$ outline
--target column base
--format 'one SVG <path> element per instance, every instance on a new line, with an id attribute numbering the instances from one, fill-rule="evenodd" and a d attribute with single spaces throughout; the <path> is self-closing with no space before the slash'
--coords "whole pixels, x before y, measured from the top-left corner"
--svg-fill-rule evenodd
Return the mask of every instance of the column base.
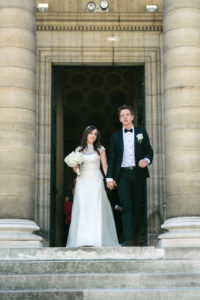
<path id="1" fill-rule="evenodd" d="M 167 247 L 200 247 L 200 217 L 176 217 L 178 218 L 173 218 L 166 220 L 164 224 L 160 227 L 163 229 L 167 230 L 168 232 L 161 234 L 158 236 L 159 242 L 159 246 L 164 248 Z"/>
<path id="2" fill-rule="evenodd" d="M 35 234 L 32 233 L 37 230 L 38 232 L 39 228 L 36 224 L 36 223 L 30 220 L 16 219 L 1 219 L 0 222 L 0 248 L 15 247 L 25 248 L 30 247 L 42 247 L 42 237 L 39 236 Z"/>

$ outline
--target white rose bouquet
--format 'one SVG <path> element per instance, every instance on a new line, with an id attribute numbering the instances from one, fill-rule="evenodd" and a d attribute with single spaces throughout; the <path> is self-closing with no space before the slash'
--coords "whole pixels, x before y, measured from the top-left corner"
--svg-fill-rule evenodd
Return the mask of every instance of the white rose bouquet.
<path id="1" fill-rule="evenodd" d="M 65 157 L 64 161 L 69 167 L 73 167 L 73 168 L 83 163 L 83 155 L 79 152 L 73 152 L 75 151 L 72 152 L 68 155 Z M 81 170 L 77 169 L 77 175 L 80 176 L 80 171 Z"/>

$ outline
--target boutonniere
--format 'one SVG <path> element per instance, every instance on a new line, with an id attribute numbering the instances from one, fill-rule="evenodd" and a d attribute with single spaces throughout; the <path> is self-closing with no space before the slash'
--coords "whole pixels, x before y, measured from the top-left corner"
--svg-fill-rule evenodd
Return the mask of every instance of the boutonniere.
<path id="1" fill-rule="evenodd" d="M 138 142 L 139 143 L 141 143 L 143 139 L 143 134 L 141 133 L 136 135 Z"/>

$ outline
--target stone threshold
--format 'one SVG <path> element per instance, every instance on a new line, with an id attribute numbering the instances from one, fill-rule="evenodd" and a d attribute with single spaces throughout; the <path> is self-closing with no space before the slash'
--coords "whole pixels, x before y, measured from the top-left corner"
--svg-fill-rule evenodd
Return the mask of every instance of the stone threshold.
<path id="1" fill-rule="evenodd" d="M 29 261 L 43 260 L 83 260 L 138 260 L 174 259 L 185 260 L 183 259 L 196 260 L 200 260 L 200 248 L 196 247 L 197 248 L 176 247 L 172 248 L 141 247 L 86 247 L 74 248 L 56 247 L 52 248 L 48 247 L 44 248 L 0 248 L 0 261 L 15 260 L 31 260 Z"/>
<path id="2" fill-rule="evenodd" d="M 161 248 L 149 247 L 91 247 L 69 248 L 59 247 L 52 248 L 46 247 L 48 248 L 0 248 L 0 260 L 63 260 L 115 260 L 121 259 L 125 260 L 136 259 L 163 259 L 165 254 L 165 250 Z"/>

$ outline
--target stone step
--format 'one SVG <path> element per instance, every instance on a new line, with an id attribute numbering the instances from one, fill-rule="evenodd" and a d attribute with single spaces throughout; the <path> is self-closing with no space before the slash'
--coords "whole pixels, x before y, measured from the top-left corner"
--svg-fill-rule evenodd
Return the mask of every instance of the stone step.
<path id="1" fill-rule="evenodd" d="M 179 273 L 188 272 L 200 272 L 200 260 L 133 260 L 104 260 L 96 261 L 98 260 L 76 261 L 63 260 L 61 261 L 44 261 L 0 261 L 0 275 L 17 274 L 60 274 L 66 273 L 70 274 L 81 273 L 137 273 L 148 272 L 152 273 L 181 272 Z"/>
<path id="2" fill-rule="evenodd" d="M 163 249 L 152 247 L 134 247 L 104 248 L 85 247 L 81 248 L 26 248 L 22 249 L 16 248 L 4 248 L 0 249 L 0 300 L 19 299 L 44 299 L 95 300 L 133 300 L 195 300 L 200 299 L 200 261 L 199 248 L 187 249 L 180 248 L 174 249 Z"/>
<path id="3" fill-rule="evenodd" d="M 107 289 L 101 290 L 97 289 L 89 290 L 71 290 L 73 289 L 65 290 L 42 290 L 34 291 L 36 290 L 28 291 L 24 290 L 18 291 L 0 291 L 0 300 L 28 300 L 32 299 L 43 300 L 56 300 L 54 299 L 63 300 L 104 300 L 106 299 L 113 300 L 173 300 L 181 299 L 182 300 L 200 300 L 200 288 L 186 289 L 179 288 L 177 289 L 130 289 Z"/>
<path id="4" fill-rule="evenodd" d="M 64 289 L 69 288 L 78 289 L 92 289 L 96 288 L 100 289 L 117 288 L 150 288 L 196 288 L 200 287 L 200 273 L 193 273 L 189 272 L 187 273 L 129 273 L 109 274 L 105 273 L 97 274 L 65 274 L 21 275 L 8 275 L 6 276 L 0 275 L 0 290 L 21 290 L 25 288 L 28 290 L 57 289 Z"/>
<path id="5" fill-rule="evenodd" d="M 101 247 L 97 248 L 93 247 L 67 248 L 57 248 L 59 247 L 51 248 L 48 247 L 44 248 L 0 248 L 0 261 L 7 260 L 54 260 L 94 260 L 117 259 L 155 259 L 164 258 L 164 249 L 153 247 Z"/>
<path id="6" fill-rule="evenodd" d="M 92 247 L 72 248 L 57 248 L 59 247 L 52 248 L 47 247 L 43 248 L 0 248 L 0 261 L 7 260 L 35 260 L 33 261 L 42 260 L 94 260 L 117 259 L 153 259 L 151 260 L 160 259 L 195 259 L 200 260 L 200 253 L 199 248 L 191 247 L 186 248 L 180 247 L 167 248 L 145 247 L 119 247 L 111 248 L 113 247 L 96 248 Z"/>

